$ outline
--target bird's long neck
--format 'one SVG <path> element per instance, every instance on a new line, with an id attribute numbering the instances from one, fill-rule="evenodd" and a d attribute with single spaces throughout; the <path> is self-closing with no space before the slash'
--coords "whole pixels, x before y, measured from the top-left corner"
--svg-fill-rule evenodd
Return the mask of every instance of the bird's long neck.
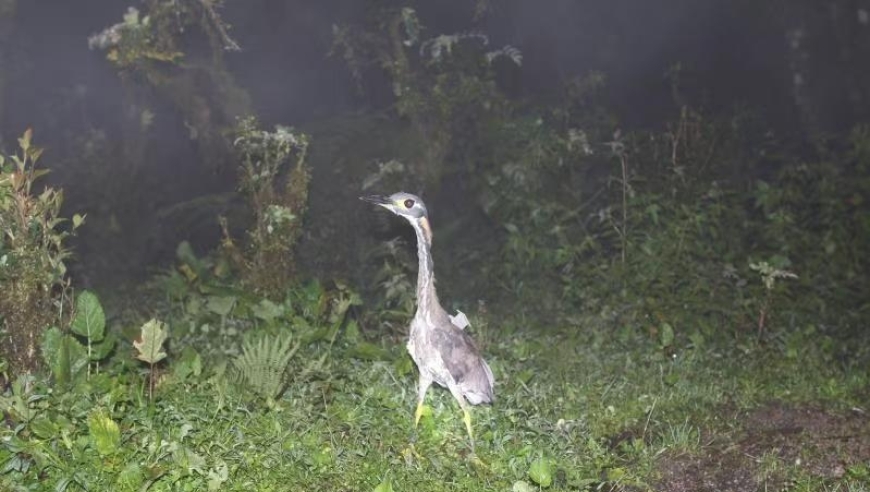
<path id="1" fill-rule="evenodd" d="M 415 230 L 417 238 L 418 258 L 418 277 L 416 293 L 417 299 L 417 313 L 426 312 L 434 312 L 434 307 L 440 307 L 435 288 L 434 268 L 431 253 L 432 232 L 427 217 L 410 222 Z"/>

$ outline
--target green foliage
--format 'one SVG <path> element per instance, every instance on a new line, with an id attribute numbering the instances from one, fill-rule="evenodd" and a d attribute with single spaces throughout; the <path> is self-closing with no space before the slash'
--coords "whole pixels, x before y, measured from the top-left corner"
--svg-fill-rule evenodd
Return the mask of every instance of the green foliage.
<path id="1" fill-rule="evenodd" d="M 184 55 L 179 48 L 180 40 L 177 34 L 187 28 L 197 27 L 217 50 L 240 50 L 239 46 L 228 36 L 225 25 L 212 4 L 200 4 L 189 1 L 170 1 L 155 0 L 147 2 L 148 14 L 142 15 L 135 7 L 128 7 L 121 23 L 116 24 L 89 38 L 89 47 L 107 51 L 106 58 L 121 69 L 134 67 L 153 76 L 147 64 L 155 62 L 178 63 Z"/>
<path id="2" fill-rule="evenodd" d="M 564 112 L 558 118 L 581 126 L 560 130 L 556 120 L 537 119 L 503 124 L 495 134 L 493 163 L 499 163 L 488 176 L 486 210 L 505 227 L 507 238 L 500 270 L 503 285 L 514 295 L 541 294 L 538 302 L 524 304 L 542 313 L 572 316 L 575 310 L 599 312 L 605 324 L 639 328 L 660 339 L 662 348 L 715 336 L 774 325 L 782 331 L 784 318 L 812 320 L 820 310 L 831 315 L 830 324 L 852 326 L 855 311 L 845 307 L 862 303 L 855 294 L 868 291 L 869 285 L 855 274 L 867 260 L 854 247 L 870 240 L 858 209 L 843 197 L 862 197 L 870 190 L 854 159 L 859 143 L 840 155 L 819 156 L 827 161 L 813 165 L 788 163 L 777 141 L 754 141 L 745 137 L 750 119 L 738 115 L 729 120 L 712 119 L 684 108 L 677 121 L 664 133 L 605 136 L 600 118 L 583 122 Z M 771 158 L 777 163 L 776 185 L 754 180 L 743 169 L 772 164 Z M 757 269 L 762 282 L 749 281 Z M 774 281 L 779 278 L 792 278 L 788 284 Z M 813 310 L 805 300 L 812 297 Z"/>
<path id="3" fill-rule="evenodd" d="M 176 62 L 184 55 L 180 52 L 171 50 L 157 35 L 152 25 L 151 17 L 147 15 L 140 18 L 140 12 L 135 8 L 129 7 L 123 18 L 123 22 L 115 25 L 93 36 L 89 40 L 90 48 L 98 48 L 107 50 L 107 59 L 121 67 L 127 67 L 148 61 Z"/>
<path id="4" fill-rule="evenodd" d="M 153 318 L 141 327 L 141 333 L 139 338 L 133 342 L 133 346 L 137 351 L 136 358 L 147 363 L 152 366 L 168 356 L 162 347 L 168 337 L 168 330 L 163 323 Z"/>
<path id="5" fill-rule="evenodd" d="M 493 50 L 489 49 L 489 39 L 482 34 L 468 33 L 427 37 L 414 8 L 383 5 L 380 11 L 364 25 L 334 27 L 332 54 L 342 56 L 353 77 L 359 81 L 370 67 L 379 67 L 391 78 L 396 110 L 401 118 L 406 119 L 420 137 L 423 147 L 414 161 L 408 163 L 409 171 L 406 186 L 423 189 L 439 185 L 442 177 L 457 172 L 476 171 L 473 151 L 488 122 L 503 116 L 507 101 L 495 85 L 494 66 L 497 59 L 505 58 L 518 67 L 523 57 L 518 50 L 509 46 Z"/>
<path id="6" fill-rule="evenodd" d="M 106 337 L 106 324 L 105 315 L 101 304 L 95 294 L 87 290 L 80 293 L 77 298 L 75 315 L 70 326 L 71 332 L 87 339 L 88 355 L 91 360 L 97 361 L 106 357 L 114 345 L 114 340 Z"/>
<path id="7" fill-rule="evenodd" d="M 152 319 L 141 326 L 139 339 L 134 340 L 133 345 L 137 352 L 136 358 L 149 364 L 149 376 L 148 380 L 149 396 L 149 401 L 153 400 L 154 391 L 156 384 L 157 374 L 154 366 L 168 356 L 162 347 L 168 337 L 168 330 L 163 323 L 155 319 Z"/>
<path id="8" fill-rule="evenodd" d="M 106 323 L 102 306 L 96 295 L 89 291 L 82 291 L 76 300 L 76 307 L 67 332 L 53 326 L 44 333 L 41 343 L 42 356 L 60 387 L 65 388 L 78 381 L 83 374 L 91 376 L 91 364 L 105 360 L 115 347 L 115 337 L 106 333 Z M 83 345 L 79 340 L 85 340 Z"/>
<path id="9" fill-rule="evenodd" d="M 547 488 L 552 485 L 553 477 L 553 467 L 550 460 L 542 457 L 537 459 L 530 465 L 528 474 L 530 479 L 536 484 L 542 488 Z"/>
<path id="10" fill-rule="evenodd" d="M 535 109 L 504 97 L 493 67 L 493 59 L 504 55 L 519 65 L 519 53 L 509 48 L 487 54 L 487 38 L 478 34 L 430 35 L 414 9 L 388 3 L 377 9 L 367 25 L 335 27 L 333 53 L 342 56 L 360 81 L 369 67 L 380 67 L 391 77 L 397 112 L 423 136 L 427 146 L 416 163 L 386 162 L 363 186 L 378 184 L 395 168 L 435 188 L 445 173 L 462 180 L 505 233 L 503 255 L 486 267 L 505 296 L 526 314 L 570 320 L 585 312 L 598 312 L 600 326 L 647 333 L 664 352 L 714 337 L 756 332 L 772 337 L 813 321 L 815 313 L 824 312 L 829 326 L 860 326 L 870 286 L 858 272 L 866 268 L 866 256 L 857 251 L 870 242 L 866 218 L 868 134 L 866 125 L 855 128 L 848 139 L 820 142 L 811 162 L 800 162 L 786 142 L 778 141 L 756 114 L 738 109 L 730 114 L 711 115 L 687 106 L 676 107 L 673 120 L 660 130 L 623 133 L 613 115 L 601 103 L 606 77 L 596 72 L 568 82 L 554 107 Z M 378 274 L 384 318 L 400 317 L 411 296 L 402 297 L 401 267 L 387 264 Z M 756 280 L 752 265 L 764 261 L 799 277 L 769 289 Z M 668 72 L 676 101 L 684 98 L 679 63 Z M 446 155 L 454 167 L 443 166 Z"/>
<path id="11" fill-rule="evenodd" d="M 294 344 L 293 336 L 287 335 L 268 335 L 251 336 L 242 344 L 242 353 L 234 359 L 233 363 L 246 387 L 251 389 L 254 393 L 271 401 L 277 399 L 283 391 L 287 383 L 286 372 L 290 361 L 300 346 L 299 340 Z"/>
<path id="12" fill-rule="evenodd" d="M 244 277 L 256 290 L 273 296 L 277 295 L 287 287 L 295 272 L 294 250 L 302 232 L 302 218 L 307 208 L 310 173 L 306 160 L 308 144 L 308 137 L 289 128 L 278 126 L 274 132 L 258 130 L 255 118 L 247 118 L 239 121 L 234 142 L 241 158 L 240 173 L 240 189 L 247 198 L 256 220 L 249 233 L 249 243 L 244 264 Z M 289 161 L 295 157 L 295 164 Z"/>
<path id="13" fill-rule="evenodd" d="M 45 332 L 42 342 L 42 354 L 57 383 L 61 387 L 65 387 L 78 379 L 85 371 L 88 366 L 90 359 L 86 348 L 70 334 L 65 334 L 55 326 Z"/>
<path id="14" fill-rule="evenodd" d="M 753 437 L 750 419 L 723 419 L 723 406 L 741 415 L 775 395 L 795 405 L 829 395 L 827 421 L 849 414 L 862 400 L 867 376 L 855 378 L 810 349 L 796 359 L 781 359 L 768 349 L 745 353 L 724 349 L 688 350 L 664 359 L 642 335 L 614 344 L 608 335 L 565 325 L 557 335 L 515 326 L 509 318 L 500 326 L 502 336 L 488 348 L 495 373 L 530 371 L 531 379 L 501 378 L 498 406 L 473 408 L 474 422 L 479 435 L 475 456 L 468 455 L 465 431 L 449 393 L 436 391 L 418 431 L 413 430 L 414 373 L 398 377 L 389 364 L 339 359 L 308 377 L 302 369 L 318 352 L 303 342 L 287 366 L 294 377 L 292 389 L 269 411 L 234 393 L 221 392 L 219 354 L 209 352 L 202 360 L 202 375 L 179 380 L 168 373 L 158 406 L 136 398 L 139 377 L 117 366 L 113 374 L 99 374 L 71 392 L 57 392 L 30 377 L 0 396 L 0 409 L 10 424 L 0 428 L 0 489 L 139 490 L 250 488 L 282 490 L 289 482 L 307 491 L 415 487 L 427 490 L 538 490 L 549 482 L 549 490 L 654 490 L 661 475 L 680 463 L 680 455 L 693 464 L 709 453 L 718 473 L 728 474 L 730 465 L 717 459 L 726 447 L 761 455 L 802 437 L 790 431 L 781 435 L 769 425 L 758 435 L 774 435 L 771 447 L 753 448 L 743 442 Z M 826 456 L 843 460 L 846 476 L 826 479 L 841 484 L 861 481 L 867 473 L 858 457 L 839 449 Z M 784 457 L 774 463 L 800 486 L 821 478 Z M 853 443 L 862 437 L 845 432 L 826 434 L 817 442 Z M 745 465 L 730 472 L 740 477 L 760 466 L 749 456 Z M 814 446 L 806 445 L 804 459 L 817 459 Z M 237 346 L 237 339 L 227 338 L 223 351 Z M 268 327 L 250 333 L 252 343 Z M 676 384 L 667 383 L 668 374 L 678 374 Z M 318 290 L 294 297 L 300 301 Z M 430 432 L 426 419 L 437 421 Z M 235 307 L 245 311 L 248 300 Z"/>
<path id="15" fill-rule="evenodd" d="M 62 322 L 57 313 L 63 313 L 66 303 L 65 292 L 68 286 L 65 262 L 70 254 L 63 243 L 84 221 L 84 217 L 76 215 L 70 229 L 62 229 L 65 219 L 59 217 L 63 196 L 61 191 L 50 188 L 38 192 L 34 189 L 35 181 L 49 171 L 35 168 L 43 150 L 32 144 L 32 131 L 28 129 L 18 140 L 20 153 L 8 157 L 0 156 L 0 289 L 4 293 L 0 298 L 0 330 L 3 340 L 0 344 L 0 358 L 9 362 L 9 371 L 13 377 L 36 370 L 39 365 L 39 341 L 43 332 L 53 321 Z"/>
<path id="16" fill-rule="evenodd" d="M 150 174 L 147 156 L 152 140 L 151 135 L 158 107 L 171 107 L 177 115 L 176 124 L 186 127 L 190 143 L 195 147 L 200 161 L 224 172 L 231 172 L 234 165 L 229 130 L 238 116 L 249 113 L 250 101 L 246 92 L 236 84 L 224 61 L 225 54 L 240 48 L 229 36 L 226 25 L 219 14 L 220 2 L 204 2 L 196 0 L 149 0 L 140 4 L 141 12 L 131 6 L 123 16 L 123 20 L 90 37 L 89 47 L 105 51 L 107 59 L 116 69 L 125 88 L 123 106 L 126 116 L 124 141 L 100 157 L 100 165 L 82 161 L 78 166 L 95 175 L 87 191 L 92 195 L 110 195 L 109 203 L 97 201 L 91 209 L 104 209 L 107 226 L 110 217 L 117 217 L 121 225 L 133 224 L 143 216 L 129 198 L 143 193 L 142 178 Z M 202 199 L 182 208 L 189 212 L 197 212 L 196 206 L 208 205 L 209 200 Z M 117 248 L 141 248 L 135 240 Z M 125 169 L 119 173 L 107 173 L 106 168 L 116 169 L 120 163 Z M 133 202 L 147 203 L 149 197 L 143 196 Z M 169 212 L 179 212 L 171 205 Z M 107 175 L 111 183 L 106 185 Z"/>
<path id="17" fill-rule="evenodd" d="M 479 35 L 441 36 L 428 39 L 412 8 L 387 17 L 388 63 L 395 63 L 399 111 L 434 138 L 427 158 L 475 155 L 485 211 L 505 232 L 504 248 L 486 269 L 488 285 L 513 297 L 491 301 L 492 315 L 481 308 L 473 327 L 483 330 L 487 356 L 499 382 L 497 404 L 472 409 L 479 441 L 472 455 L 450 394 L 434 390 L 419 428 L 413 429 L 415 372 L 398 335 L 413 308 L 412 249 L 390 243 L 368 256 L 368 263 L 405 254 L 407 261 L 385 261 L 376 278 L 385 296 L 366 313 L 355 290 L 343 284 L 267 282 L 238 285 L 226 264 L 249 269 L 261 251 L 284 252 L 298 240 L 308 181 L 300 178 L 287 192 L 288 160 L 304 161 L 305 145 L 285 129 L 261 133 L 251 121 L 240 136 L 245 191 L 259 214 L 250 249 L 240 258 L 226 232 L 220 256 L 198 257 L 188 243 L 177 247 L 178 268 L 157 281 L 154 307 L 136 298 L 137 307 L 165 311 L 144 325 L 132 346 L 149 366 L 150 399 L 141 396 L 142 376 L 126 356 L 84 379 L 85 369 L 110 355 L 105 313 L 93 293 L 82 292 L 71 311 L 43 334 L 42 353 L 62 391 L 31 375 L 16 379 L 0 396 L 0 490 L 284 490 L 288 483 L 301 490 L 654 490 L 672 473 L 685 484 L 702 464 L 749 482 L 746 490 L 782 488 L 768 478 L 782 472 L 794 489 L 864 487 L 867 438 L 853 431 L 866 423 L 856 408 L 866 404 L 868 352 L 830 327 L 866 327 L 867 260 L 868 130 L 857 127 L 847 145 L 821 147 L 811 164 L 794 163 L 774 142 L 757 142 L 739 114 L 725 123 L 685 109 L 665 132 L 619 134 L 592 97 L 604 81 L 598 74 L 571 83 L 558 110 L 530 112 L 500 100 Z M 808 441 L 813 425 L 795 434 L 792 420 L 780 431 L 770 415 L 743 418 L 772 399 L 801 415 L 819 415 L 818 424 L 840 423 Z M 795 463 L 794 455 L 806 461 L 843 463 L 844 475 L 836 478 Z M 172 368 L 161 372 L 158 364 L 166 359 L 167 325 L 173 326 Z M 765 344 L 747 343 L 743 333 L 764 325 Z M 148 6 L 189 10 L 196 2 L 153 2 Z M 763 182 L 743 171 L 764 164 L 772 169 Z M 382 167 L 397 176 L 409 169 L 393 160 Z M 486 116 L 487 97 L 506 105 Z M 268 411 L 250 403 L 251 395 L 267 400 Z M 153 390 L 159 379 L 162 398 L 154 403 Z"/>
<path id="18" fill-rule="evenodd" d="M 87 421 L 91 444 L 101 456 L 105 457 L 113 454 L 118 450 L 121 437 L 119 426 L 103 409 L 96 409 L 89 414 Z"/>
<path id="19" fill-rule="evenodd" d="M 375 272 L 374 280 L 379 296 L 379 302 L 376 309 L 382 322 L 404 327 L 413 315 L 415 308 L 415 275 L 416 259 L 411 257 L 413 249 L 405 247 L 405 243 L 398 238 L 388 241 L 383 241 L 374 247 L 366 259 L 366 263 L 381 263 L 381 267 Z"/>

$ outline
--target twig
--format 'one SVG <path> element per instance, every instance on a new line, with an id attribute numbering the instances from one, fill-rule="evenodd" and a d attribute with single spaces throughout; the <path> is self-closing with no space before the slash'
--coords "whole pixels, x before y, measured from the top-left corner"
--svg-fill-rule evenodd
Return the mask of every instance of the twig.
<path id="1" fill-rule="evenodd" d="M 208 16 L 211 22 L 221 39 L 224 45 L 224 49 L 228 51 L 241 51 L 240 47 L 228 34 L 224 23 L 215 11 L 211 0 L 200 0 L 200 2 Z"/>

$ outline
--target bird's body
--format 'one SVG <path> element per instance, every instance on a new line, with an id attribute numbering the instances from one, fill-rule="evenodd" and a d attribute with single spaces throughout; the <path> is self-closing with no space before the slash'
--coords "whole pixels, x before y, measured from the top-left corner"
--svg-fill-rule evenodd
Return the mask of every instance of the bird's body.
<path id="1" fill-rule="evenodd" d="M 473 445 L 473 436 L 467 404 L 475 405 L 494 402 L 494 379 L 491 371 L 469 334 L 450 317 L 440 304 L 436 292 L 431 250 L 432 234 L 425 205 L 418 197 L 405 193 L 397 193 L 389 197 L 376 196 L 362 197 L 367 201 L 380 205 L 405 218 L 416 230 L 419 266 L 416 292 L 417 308 L 411 323 L 407 348 L 419 371 L 418 394 L 418 403 L 415 415 L 415 424 L 419 421 L 426 392 L 433 382 L 447 388 L 462 408 L 467 429 Z"/>

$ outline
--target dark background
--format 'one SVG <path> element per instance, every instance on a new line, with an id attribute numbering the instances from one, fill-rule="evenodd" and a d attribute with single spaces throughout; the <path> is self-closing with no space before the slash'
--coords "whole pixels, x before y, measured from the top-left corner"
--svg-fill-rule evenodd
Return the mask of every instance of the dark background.
<path id="1" fill-rule="evenodd" d="M 844 131 L 868 116 L 869 2 L 854 0 L 815 1 L 685 0 L 574 0 L 476 2 L 457 1 L 421 2 L 416 7 L 427 34 L 481 32 L 488 36 L 492 46 L 512 45 L 523 52 L 522 68 L 503 75 L 502 83 L 513 98 L 542 103 L 552 102 L 565 80 L 597 70 L 607 76 L 606 100 L 625 129 L 658 128 L 683 104 L 701 106 L 715 112 L 745 105 L 762 114 L 772 131 L 800 139 L 821 133 Z M 93 169 L 84 174 L 70 155 L 82 151 L 72 143 L 95 131 L 107 142 L 124 140 L 124 85 L 102 51 L 88 49 L 87 37 L 119 21 L 127 7 L 141 5 L 105 0 L 40 0 L 18 2 L 14 13 L 1 20 L 3 84 L 0 90 L 0 146 L 7 153 L 14 151 L 15 138 L 27 127 L 34 127 L 38 144 L 47 147 L 44 165 L 52 169 L 51 182 L 66 189 L 68 210 L 90 213 L 92 230 L 109 229 L 124 241 L 90 233 L 92 243 L 77 244 L 81 272 L 114 271 L 117 275 L 136 276 L 171 258 L 176 242 L 197 231 L 162 231 L 160 211 L 191 198 L 235 190 L 236 176 L 213 169 L 193 147 L 182 117 L 157 101 L 150 107 L 156 121 L 145 154 L 147 171 L 133 180 L 139 194 L 134 204 L 106 196 L 98 210 L 93 205 L 95 190 L 112 185 L 93 183 Z M 249 93 L 252 109 L 266 126 L 285 124 L 312 130 L 316 149 L 319 124 L 342 115 L 387 109 L 393 102 L 386 76 L 368 72 L 364 91 L 359 91 L 341 58 L 327 56 L 333 41 L 332 25 L 358 23 L 382 2 L 339 0 L 308 2 L 268 0 L 229 0 L 219 10 L 243 51 L 226 53 L 226 61 L 237 83 Z M 311 200 L 329 177 L 342 169 L 316 170 Z M 682 90 L 675 100 L 668 72 L 679 63 Z M 213 225 L 196 242 L 203 249 L 218 238 Z M 98 173 L 124 173 L 124 166 L 104 163 Z M 114 244 L 127 249 L 114 255 L 105 251 Z M 489 7 L 485 16 L 473 15 L 480 4 Z"/>

